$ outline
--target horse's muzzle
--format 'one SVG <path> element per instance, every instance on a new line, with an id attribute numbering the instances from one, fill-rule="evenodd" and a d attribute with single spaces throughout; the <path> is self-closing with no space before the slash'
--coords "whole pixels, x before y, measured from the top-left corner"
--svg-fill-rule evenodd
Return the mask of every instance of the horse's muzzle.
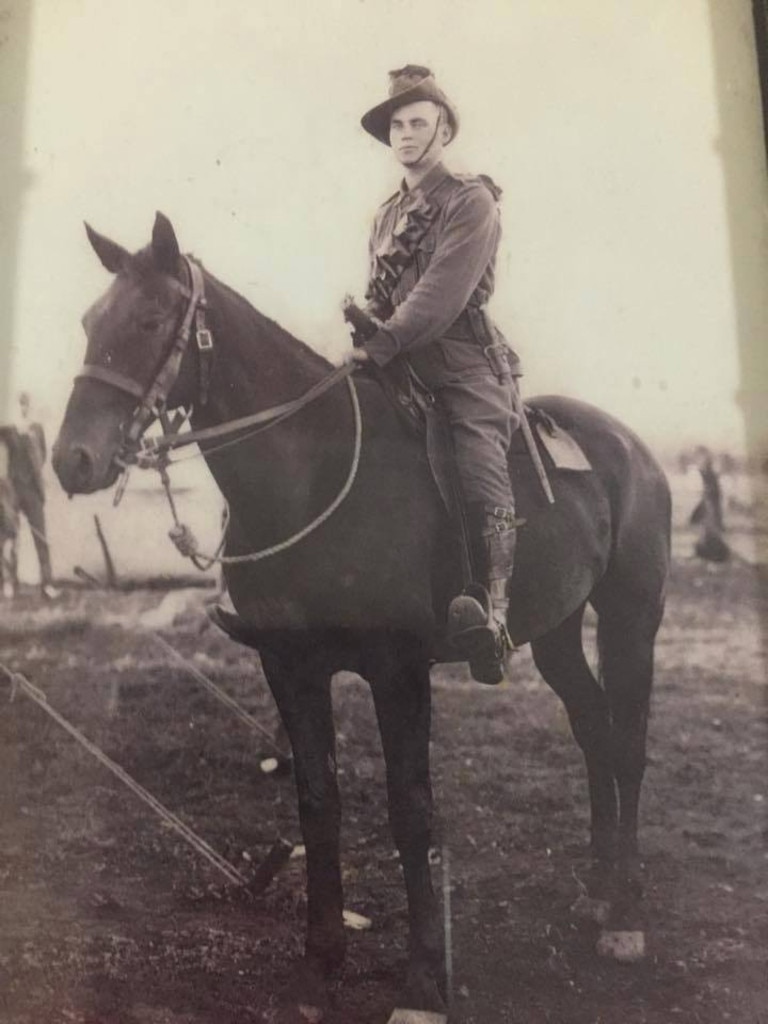
<path id="1" fill-rule="evenodd" d="M 97 470 L 97 459 L 85 444 L 74 444 L 67 446 L 56 444 L 53 449 L 52 460 L 53 468 L 64 490 L 69 494 L 86 494 L 108 487 L 115 481 L 120 471 L 120 467 L 110 462 L 105 469 Z"/>

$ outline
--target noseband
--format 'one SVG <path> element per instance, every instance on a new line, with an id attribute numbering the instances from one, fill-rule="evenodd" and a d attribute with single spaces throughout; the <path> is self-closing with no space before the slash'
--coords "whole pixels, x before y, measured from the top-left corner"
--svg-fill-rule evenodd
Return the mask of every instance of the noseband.
<path id="1" fill-rule="evenodd" d="M 125 431 L 123 444 L 117 458 L 118 463 L 132 461 L 143 433 L 155 419 L 160 418 L 166 428 L 165 408 L 168 396 L 178 376 L 183 358 L 188 346 L 193 320 L 195 321 L 197 350 L 200 356 L 200 405 L 207 404 L 213 343 L 212 335 L 205 322 L 206 303 L 202 271 L 196 262 L 184 254 L 183 258 L 191 283 L 191 288 L 172 278 L 173 284 L 188 301 L 187 306 L 173 341 L 153 379 L 146 388 L 122 372 L 93 363 L 85 363 L 76 378 L 97 380 L 138 400 L 131 421 Z"/>

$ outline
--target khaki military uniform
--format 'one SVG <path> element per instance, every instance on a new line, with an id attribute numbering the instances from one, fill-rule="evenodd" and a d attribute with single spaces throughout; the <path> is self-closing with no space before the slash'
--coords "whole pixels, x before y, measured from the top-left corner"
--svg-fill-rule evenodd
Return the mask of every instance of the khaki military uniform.
<path id="1" fill-rule="evenodd" d="M 520 423 L 514 408 L 515 377 L 520 374 L 519 360 L 489 317 L 485 306 L 493 292 L 495 264 L 500 237 L 499 191 L 488 178 L 455 175 L 438 163 L 412 191 L 404 186 L 384 203 L 375 217 L 370 239 L 370 279 L 366 295 L 368 312 L 383 321 L 383 329 L 364 344 L 371 358 L 382 367 L 396 357 L 406 357 L 414 371 L 435 394 L 451 422 L 458 468 L 466 503 L 514 507 L 507 466 L 507 453 L 513 432 Z"/>

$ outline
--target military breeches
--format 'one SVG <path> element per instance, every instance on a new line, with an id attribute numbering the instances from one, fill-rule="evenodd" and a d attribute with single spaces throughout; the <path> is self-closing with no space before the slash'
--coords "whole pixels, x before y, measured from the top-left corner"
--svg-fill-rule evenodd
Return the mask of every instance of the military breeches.
<path id="1" fill-rule="evenodd" d="M 506 508 L 515 507 L 508 467 L 507 456 L 513 434 L 519 425 L 519 415 L 514 411 L 515 383 L 511 377 L 501 379 L 490 374 L 465 381 L 446 384 L 437 389 L 436 395 L 450 423 L 458 472 L 466 504 L 478 502 Z"/>
<path id="2" fill-rule="evenodd" d="M 50 554 L 46 531 L 44 508 L 44 502 L 38 493 L 20 489 L 17 493 L 19 509 L 27 519 L 32 535 L 40 567 L 40 583 L 45 585 L 51 582 L 52 576 Z"/>

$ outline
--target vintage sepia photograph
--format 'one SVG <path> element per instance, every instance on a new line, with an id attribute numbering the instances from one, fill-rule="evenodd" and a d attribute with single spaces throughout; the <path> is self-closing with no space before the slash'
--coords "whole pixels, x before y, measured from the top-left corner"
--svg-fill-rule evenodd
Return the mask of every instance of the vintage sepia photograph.
<path id="1" fill-rule="evenodd" d="M 0 0 L 0 821 L 0 1024 L 768 1024 L 768 672 L 768 4 L 760 0 L 300 0 L 283 6 L 256 0 Z"/>

